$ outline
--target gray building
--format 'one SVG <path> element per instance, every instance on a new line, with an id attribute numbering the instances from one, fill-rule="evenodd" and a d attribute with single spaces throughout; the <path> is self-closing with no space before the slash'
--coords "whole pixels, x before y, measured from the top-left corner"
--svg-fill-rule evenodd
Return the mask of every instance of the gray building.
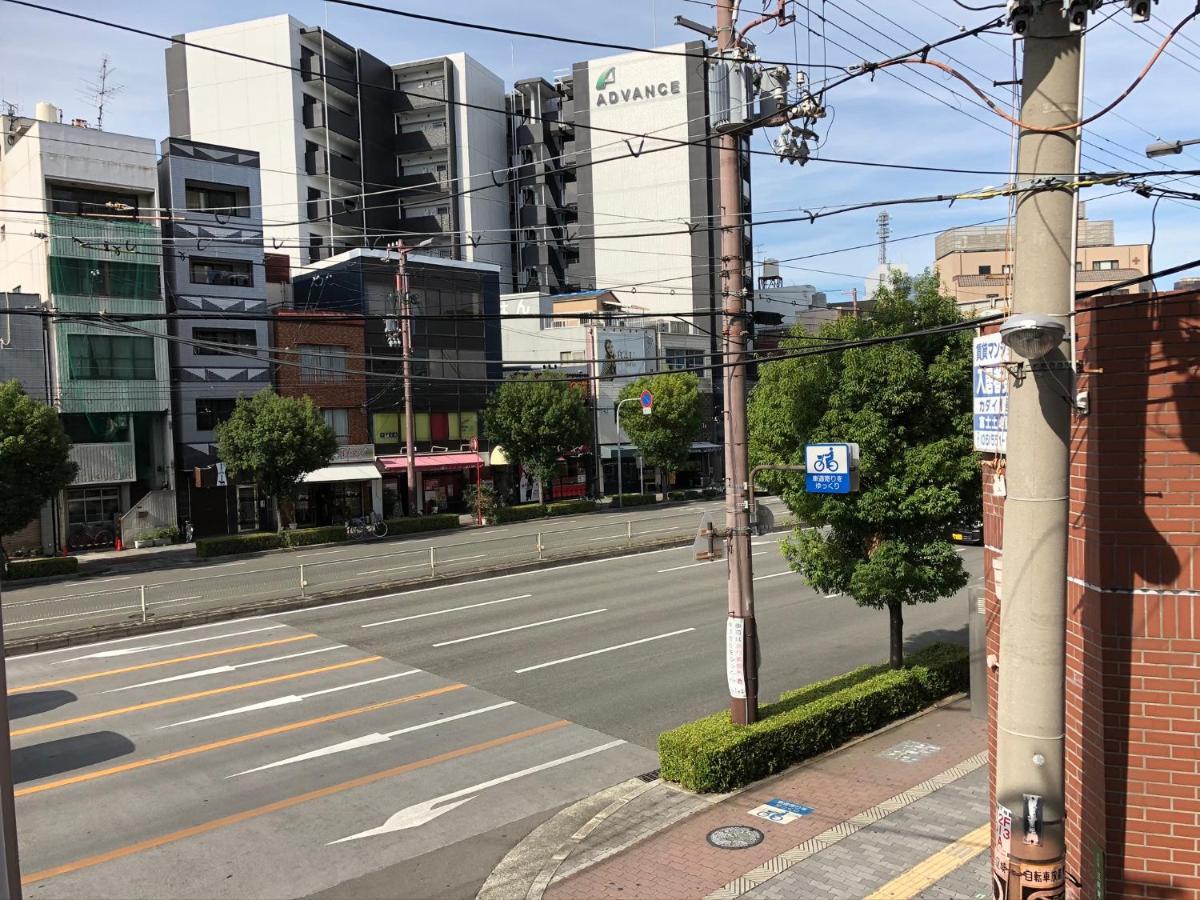
<path id="1" fill-rule="evenodd" d="M 170 137 L 162 142 L 159 170 L 159 195 L 166 211 L 163 227 L 165 272 L 170 310 L 190 315 L 171 321 L 170 365 L 178 478 L 177 501 L 179 521 L 191 520 L 198 536 L 231 531 L 238 527 L 234 512 L 236 486 L 219 484 L 214 428 L 230 415 L 239 396 L 249 396 L 271 385 L 268 322 L 230 320 L 230 314 L 267 312 L 266 273 L 264 263 L 259 156 L 254 152 Z"/>

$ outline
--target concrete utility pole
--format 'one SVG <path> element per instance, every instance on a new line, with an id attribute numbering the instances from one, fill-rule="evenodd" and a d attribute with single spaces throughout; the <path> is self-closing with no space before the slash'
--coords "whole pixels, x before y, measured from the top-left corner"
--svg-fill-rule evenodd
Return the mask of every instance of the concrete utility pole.
<path id="1" fill-rule="evenodd" d="M 754 610 L 748 483 L 748 447 L 746 405 L 746 333 L 742 202 L 740 133 L 721 133 L 718 138 L 723 310 L 724 392 L 726 512 L 728 535 L 728 584 L 727 669 L 732 721 L 736 724 L 749 724 L 758 720 L 758 660 Z M 739 41 L 734 22 L 734 0 L 717 0 L 717 50 L 730 57 L 737 49 Z"/>
<path id="2" fill-rule="evenodd" d="M 412 347 L 411 333 L 412 323 L 412 310 L 407 269 L 407 259 L 412 248 L 407 248 L 401 240 L 391 245 L 398 255 L 395 283 L 400 328 L 405 405 L 405 449 L 407 472 L 407 491 L 409 515 L 418 515 L 416 482 L 414 416 L 412 394 L 411 359 Z"/>
<path id="3" fill-rule="evenodd" d="M 1024 898 L 1023 886 L 1038 889 L 1038 897 L 1062 897 L 1064 873 L 1064 703 L 1066 579 L 1072 365 L 1059 347 L 1062 330 L 1042 348 L 1027 346 L 1023 357 L 1020 341 L 1006 339 L 1020 368 L 1010 385 L 1004 518 L 1004 572 L 1001 601 L 996 777 L 997 822 L 1011 821 L 1011 841 L 999 837 L 992 849 L 997 898 Z M 1053 333 L 1060 325 L 1070 330 L 1075 253 L 1072 238 L 1075 215 L 1074 189 L 1059 188 L 1020 194 L 1017 201 L 1012 316 L 1007 323 Z M 1052 128 L 1080 121 L 1081 32 L 1070 27 L 1058 0 L 1041 3 L 1028 20 L 1023 60 L 1021 122 L 1028 127 Z M 1074 171 L 1079 128 L 1051 133 L 1021 130 L 1017 167 L 1022 179 Z"/>
<path id="4" fill-rule="evenodd" d="M 11 754 L 10 723 L 6 675 L 6 659 L 3 647 L 3 622 L 0 614 L 0 866 L 4 867 L 0 875 L 0 897 L 4 900 L 21 900 L 22 890 L 16 827 Z"/>

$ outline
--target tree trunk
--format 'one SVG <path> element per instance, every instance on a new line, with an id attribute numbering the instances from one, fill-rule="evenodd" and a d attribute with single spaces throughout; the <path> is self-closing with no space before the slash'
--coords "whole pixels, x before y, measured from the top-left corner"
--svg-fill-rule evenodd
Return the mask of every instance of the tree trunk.
<path id="1" fill-rule="evenodd" d="M 892 669 L 899 669 L 903 667 L 903 612 L 902 603 L 898 601 L 888 601 L 888 607 L 890 623 L 890 665 Z"/>

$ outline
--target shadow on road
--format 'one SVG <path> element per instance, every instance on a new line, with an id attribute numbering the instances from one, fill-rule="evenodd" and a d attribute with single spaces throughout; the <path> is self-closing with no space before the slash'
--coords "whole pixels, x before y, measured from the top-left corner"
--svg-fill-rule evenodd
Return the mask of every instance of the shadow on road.
<path id="1" fill-rule="evenodd" d="M 131 753 L 136 747 L 126 736 L 110 731 L 101 731 L 13 749 L 12 755 L 13 782 L 19 784 L 75 770 Z"/>
<path id="2" fill-rule="evenodd" d="M 968 629 L 965 625 L 958 629 L 937 629 L 924 631 L 908 636 L 905 641 L 904 651 L 906 655 L 936 642 L 945 642 L 965 646 L 968 642 Z"/>
<path id="3" fill-rule="evenodd" d="M 76 700 L 77 696 L 73 692 L 62 690 L 52 690 L 48 691 L 35 691 L 13 694 L 8 698 L 9 718 L 14 719 L 36 715 L 54 710 Z"/>

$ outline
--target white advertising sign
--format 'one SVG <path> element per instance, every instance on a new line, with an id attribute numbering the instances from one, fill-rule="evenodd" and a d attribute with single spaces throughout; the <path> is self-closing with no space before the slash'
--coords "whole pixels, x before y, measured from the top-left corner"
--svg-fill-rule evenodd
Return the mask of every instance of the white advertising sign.
<path id="1" fill-rule="evenodd" d="M 1008 402 L 1008 372 L 1003 364 L 1009 362 L 1009 348 L 1001 342 L 999 333 L 974 338 L 972 371 L 973 387 L 973 420 L 974 448 L 980 452 L 1006 453 Z"/>
<path id="2" fill-rule="evenodd" d="M 726 636 L 727 674 L 728 689 L 731 698 L 740 699 L 746 699 L 746 685 L 744 675 L 744 631 L 745 619 L 730 617 L 727 621 L 727 632 Z"/>

